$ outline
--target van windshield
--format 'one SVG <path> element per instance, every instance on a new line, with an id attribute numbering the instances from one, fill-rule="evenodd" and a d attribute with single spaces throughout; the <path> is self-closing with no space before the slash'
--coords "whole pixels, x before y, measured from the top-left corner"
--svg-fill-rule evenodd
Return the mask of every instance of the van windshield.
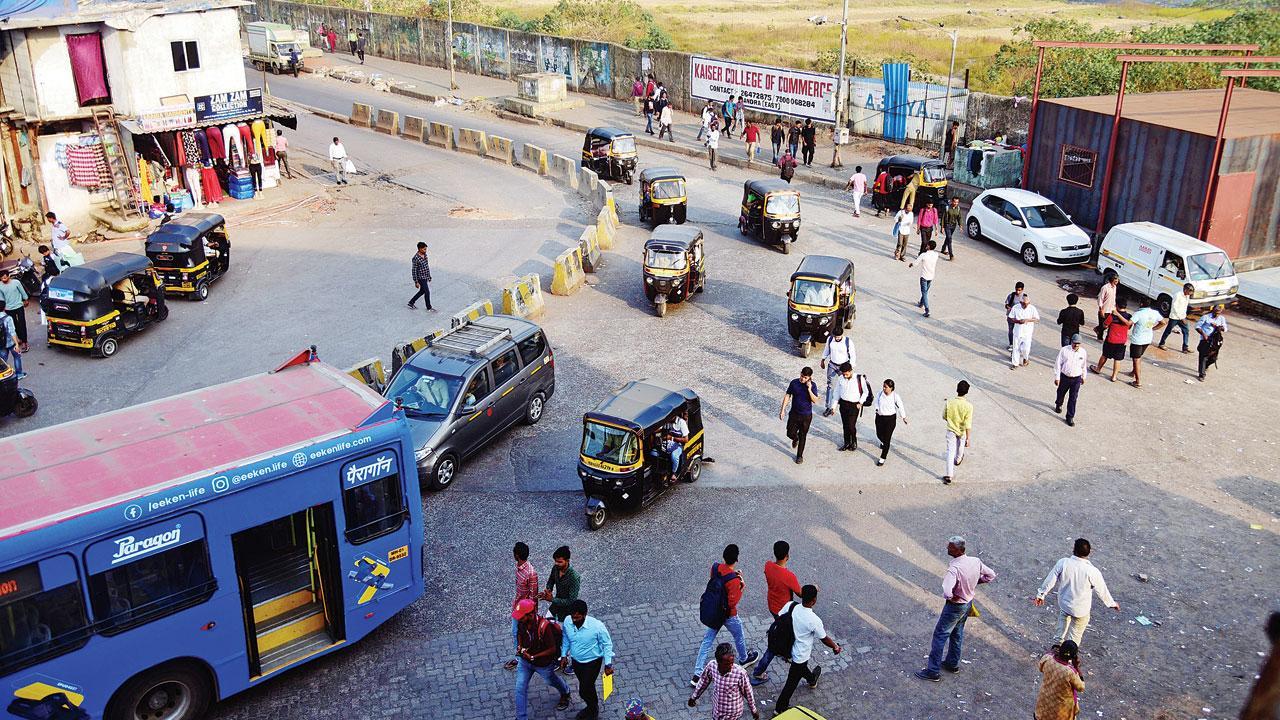
<path id="1" fill-rule="evenodd" d="M 587 457 L 616 465 L 632 465 L 640 459 L 640 445 L 639 438 L 635 433 L 619 428 L 587 420 L 584 426 L 584 433 L 581 453 Z"/>
<path id="2" fill-rule="evenodd" d="M 1022 208 L 1030 228 L 1052 228 L 1063 227 L 1071 225 L 1071 221 L 1056 204 L 1051 203 L 1047 205 L 1035 206 L 1029 206 Z"/>
<path id="3" fill-rule="evenodd" d="M 1189 280 L 1210 280 L 1233 276 L 1235 271 L 1227 255 L 1221 252 L 1213 252 L 1204 254 L 1191 256 L 1188 259 Z"/>
<path id="4" fill-rule="evenodd" d="M 408 415 L 444 415 L 450 411 L 461 388 L 462 378 L 453 376 L 441 375 L 411 366 L 405 366 L 397 374 L 386 391 L 385 396 L 392 399 L 400 398 Z"/>

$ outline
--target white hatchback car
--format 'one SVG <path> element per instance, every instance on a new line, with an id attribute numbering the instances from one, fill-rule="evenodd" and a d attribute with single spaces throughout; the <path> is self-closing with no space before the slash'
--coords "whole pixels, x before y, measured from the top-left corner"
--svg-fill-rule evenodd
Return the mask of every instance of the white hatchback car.
<path id="1" fill-rule="evenodd" d="M 1019 253 L 1024 263 L 1031 266 L 1040 263 L 1058 265 L 1080 264 L 1087 261 L 1091 254 L 1091 239 L 1054 202 L 1036 193 L 1014 188 L 998 188 L 985 191 L 974 200 L 966 220 L 966 233 L 970 239 L 977 240 L 984 236 Z"/>

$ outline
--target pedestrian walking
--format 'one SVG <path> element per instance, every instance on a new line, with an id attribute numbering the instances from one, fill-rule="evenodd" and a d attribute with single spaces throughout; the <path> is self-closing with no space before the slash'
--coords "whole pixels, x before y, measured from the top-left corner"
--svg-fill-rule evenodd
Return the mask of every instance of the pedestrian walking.
<path id="1" fill-rule="evenodd" d="M 1177 327 L 1182 337 L 1182 353 L 1186 354 L 1190 353 L 1189 346 L 1190 332 L 1187 322 L 1189 303 L 1195 287 L 1189 283 L 1184 284 L 1180 293 L 1172 298 L 1168 318 L 1168 322 L 1158 344 L 1159 349 L 1164 350 L 1166 342 L 1173 330 Z"/>
<path id="2" fill-rule="evenodd" d="M 806 119 L 801 134 L 803 145 L 803 151 L 804 163 L 807 167 L 812 165 L 816 148 L 816 135 L 817 129 L 812 119 Z"/>
<path id="3" fill-rule="evenodd" d="M 1083 310 L 1076 306 L 1080 297 L 1074 293 L 1069 293 L 1066 298 L 1068 307 L 1061 309 L 1056 321 L 1060 326 L 1061 346 L 1065 347 L 1072 344 L 1074 336 L 1078 335 L 1085 322 Z"/>
<path id="4" fill-rule="evenodd" d="M 1112 314 L 1116 308 L 1118 297 L 1119 275 L 1113 271 L 1108 271 L 1105 275 L 1104 282 L 1099 291 L 1098 298 L 1098 324 L 1095 328 L 1095 333 L 1099 341 L 1103 341 L 1105 319 Z"/>
<path id="5" fill-rule="evenodd" d="M 940 254 L 936 250 L 936 243 L 931 240 L 926 242 L 926 246 L 916 260 L 909 264 L 909 268 L 918 262 L 922 267 L 920 273 L 919 282 L 921 293 L 917 307 L 924 309 L 923 317 L 930 318 L 929 292 L 935 276 L 937 263 Z"/>
<path id="6" fill-rule="evenodd" d="M 862 166 L 856 166 L 854 174 L 850 178 L 846 186 L 846 190 L 852 191 L 853 205 L 853 216 L 857 218 L 861 217 L 860 210 L 862 199 L 865 193 L 868 179 L 862 170 Z"/>
<path id="7" fill-rule="evenodd" d="M 1154 338 L 1154 331 L 1165 325 L 1164 320 L 1159 311 L 1151 307 L 1151 300 L 1144 296 L 1139 299 L 1139 310 L 1132 315 L 1129 342 L 1129 351 L 1131 362 L 1131 370 L 1129 374 L 1133 377 L 1131 384 L 1136 388 L 1142 388 L 1140 373 L 1141 360 L 1149 346 Z"/>
<path id="8" fill-rule="evenodd" d="M 944 234 L 944 241 L 941 248 L 941 253 L 947 255 L 948 261 L 954 261 L 953 237 L 956 230 L 963 222 L 963 212 L 960 207 L 958 197 L 953 197 L 943 212 L 942 218 Z"/>
<path id="9" fill-rule="evenodd" d="M 644 109 L 645 86 L 639 75 L 635 75 L 633 83 L 632 92 L 634 109 L 637 116 L 641 115 Z"/>
<path id="10" fill-rule="evenodd" d="M 783 397 L 779 413 L 780 420 L 786 413 L 786 435 L 791 441 L 792 448 L 796 450 L 795 464 L 803 464 L 803 455 L 808 432 L 812 421 L 813 403 L 818 401 L 817 387 L 812 378 L 813 370 L 806 365 L 801 370 L 798 378 L 791 380 Z M 790 404 L 790 411 L 788 415 L 788 404 Z"/>
<path id="11" fill-rule="evenodd" d="M 953 673 L 959 672 L 964 635 L 965 624 L 973 609 L 973 603 L 978 585 L 992 582 L 996 577 L 995 572 L 975 557 L 966 555 L 966 539 L 957 535 L 948 539 L 947 552 L 951 559 L 942 583 L 942 593 L 944 605 L 934 630 L 927 666 L 915 673 L 917 678 L 937 682 L 941 680 L 941 669 Z"/>
<path id="12" fill-rule="evenodd" d="M 833 401 L 836 391 L 836 379 L 840 372 L 841 366 L 846 363 L 856 367 L 856 350 L 851 337 L 846 334 L 842 324 L 837 323 L 824 346 L 823 352 L 819 362 L 820 368 L 825 370 L 826 384 L 824 403 L 824 417 L 831 417 L 835 411 L 835 405 Z"/>
<path id="13" fill-rule="evenodd" d="M 938 211 L 934 207 L 932 202 L 926 202 L 925 208 L 920 211 L 916 223 L 919 229 L 920 239 L 920 248 L 917 254 L 918 256 L 924 252 L 933 235 L 935 229 L 939 226 L 940 222 Z"/>
<path id="14" fill-rule="evenodd" d="M 249 144 L 246 150 L 248 161 L 248 167 L 253 181 L 255 198 L 262 190 L 263 158 L 257 142 Z"/>
<path id="15" fill-rule="evenodd" d="M 710 167 L 713 171 L 717 170 L 716 156 L 718 147 L 719 137 L 719 133 L 711 132 L 707 137 L 704 143 L 707 149 Z"/>
<path id="16" fill-rule="evenodd" d="M 705 134 L 709 133 L 711 129 L 712 121 L 714 117 L 714 109 L 711 101 L 707 101 L 704 106 L 701 112 L 701 126 L 696 140 L 701 141 Z"/>
<path id="17" fill-rule="evenodd" d="M 746 153 L 747 165 L 749 168 L 758 151 L 760 130 L 754 120 L 745 124 L 742 136 L 746 143 Z"/>
<path id="18" fill-rule="evenodd" d="M 571 549 L 567 546 L 561 546 L 553 552 L 553 566 L 549 574 L 545 588 L 539 598 L 550 602 L 549 612 L 558 621 L 563 623 L 568 615 L 573 601 L 578 599 L 580 590 L 580 576 L 576 569 L 571 566 Z"/>
<path id="19" fill-rule="evenodd" d="M 407 307 L 412 310 L 416 308 L 415 302 L 420 298 L 424 299 L 427 311 L 436 311 L 431 302 L 429 284 L 432 279 L 427 253 L 428 245 L 424 242 L 418 242 L 416 251 L 411 260 L 411 276 L 417 291 L 407 303 Z"/>
<path id="20" fill-rule="evenodd" d="M 534 674 L 538 675 L 560 694 L 557 710 L 562 711 L 568 708 L 570 703 L 570 690 L 566 683 L 555 673 L 556 663 L 563 640 L 562 625 L 537 614 L 537 603 L 529 600 L 520 600 L 511 616 L 518 626 L 517 643 L 518 664 L 515 677 L 515 704 L 517 720 L 528 720 L 527 703 L 528 684 Z"/>
<path id="21" fill-rule="evenodd" d="M 331 53 L 338 53 L 338 36 L 336 30 L 330 27 L 327 31 L 327 41 Z"/>
<path id="22" fill-rule="evenodd" d="M 944 405 L 943 419 L 946 425 L 946 446 L 945 459 L 946 467 L 942 480 L 944 484 L 950 484 L 958 467 L 962 462 L 966 449 L 970 446 L 973 410 L 972 405 L 966 397 L 971 385 L 966 381 L 962 380 L 957 383 L 956 397 L 948 399 Z"/>
<path id="23" fill-rule="evenodd" d="M 516 542 L 513 548 L 513 554 L 515 562 L 515 596 L 512 606 L 513 614 L 522 600 L 527 600 L 533 603 L 536 612 L 539 594 L 537 571 L 529 561 L 529 547 L 523 542 Z M 504 667 L 508 670 L 515 670 L 518 666 L 519 634 L 519 627 L 518 620 L 513 617 L 512 627 L 513 641 L 518 656 L 507 662 Z"/>
<path id="24" fill-rule="evenodd" d="M 801 122 L 796 119 L 793 124 L 789 127 L 787 136 L 788 142 L 788 150 L 793 157 L 797 155 L 801 140 L 802 133 Z"/>
<path id="25" fill-rule="evenodd" d="M 953 120 L 945 133 L 943 152 L 943 160 L 945 167 L 949 169 L 953 167 L 955 158 L 956 149 L 960 135 L 959 128 L 959 122 Z"/>
<path id="26" fill-rule="evenodd" d="M 277 128 L 274 142 L 275 152 L 279 168 L 285 172 L 287 178 L 294 179 L 288 161 L 288 152 L 289 142 L 288 138 L 284 136 L 282 128 Z"/>
<path id="27" fill-rule="evenodd" d="M 882 217 L 887 208 L 883 201 L 890 188 L 889 176 L 887 170 L 882 170 L 877 175 L 872 187 L 872 204 L 876 211 L 876 217 Z"/>
<path id="28" fill-rule="evenodd" d="M 1072 556 L 1059 559 L 1042 583 L 1033 602 L 1036 607 L 1043 606 L 1045 597 L 1056 585 L 1058 589 L 1058 603 L 1060 614 L 1055 640 L 1058 644 L 1069 640 L 1078 647 L 1082 642 L 1083 635 L 1090 621 L 1092 598 L 1094 594 L 1109 608 L 1120 611 L 1120 605 L 1112 597 L 1101 573 L 1089 559 L 1091 552 L 1091 542 L 1084 538 L 1077 538 L 1074 543 Z"/>
<path id="29" fill-rule="evenodd" d="M 1081 335 L 1077 332 L 1069 340 L 1069 345 L 1061 348 L 1055 362 L 1054 383 L 1057 388 L 1055 402 L 1055 413 L 1062 413 L 1064 397 L 1067 401 L 1065 422 L 1069 426 L 1074 426 L 1074 419 L 1076 415 L 1078 395 L 1085 381 L 1085 376 L 1088 368 L 1087 353 L 1083 347 Z"/>
<path id="30" fill-rule="evenodd" d="M 647 77 L 646 81 L 645 90 L 646 97 L 652 98 L 656 99 L 659 95 L 657 91 L 658 86 L 655 78 L 651 72 Z"/>
<path id="31" fill-rule="evenodd" d="M 41 257 L 42 273 L 42 280 L 46 281 L 60 274 L 62 269 L 57 259 L 53 254 L 49 246 L 45 245 L 39 245 L 37 249 L 38 253 Z"/>
<path id="32" fill-rule="evenodd" d="M 289 56 L 289 69 L 293 76 L 297 79 L 301 65 L 301 59 L 296 44 L 290 47 Z"/>
<path id="33" fill-rule="evenodd" d="M 654 135 L 653 124 L 656 99 L 650 96 L 646 96 L 641 101 L 646 122 L 645 132 L 650 135 Z"/>
<path id="34" fill-rule="evenodd" d="M 882 466 L 886 463 L 897 421 L 900 416 L 904 425 L 909 424 L 901 395 L 897 393 L 894 380 L 886 379 L 883 383 L 881 391 L 874 402 L 875 422 L 876 431 L 881 450 L 881 454 L 877 461 L 877 466 Z"/>
<path id="35" fill-rule="evenodd" d="M 693 692 L 688 701 L 688 707 L 696 707 L 698 699 L 708 687 L 712 687 L 713 704 L 712 709 L 712 720 L 739 720 L 748 707 L 753 718 L 759 719 L 759 711 L 756 706 L 754 693 L 745 670 L 737 664 L 733 647 L 728 643 L 720 643 L 716 648 L 713 661 L 707 663 Z"/>
<path id="36" fill-rule="evenodd" d="M 574 674 L 578 682 L 579 694 L 586 707 L 576 715 L 576 720 L 596 720 L 599 716 L 599 697 L 594 685 L 602 670 L 605 675 L 612 675 L 614 655 L 611 637 L 605 625 L 597 619 L 588 615 L 588 605 L 583 599 L 572 601 L 570 608 L 570 621 L 563 626 L 563 634 L 560 665 L 562 670 L 572 665 Z"/>
<path id="37" fill-rule="evenodd" d="M 792 151 L 788 148 L 777 162 L 780 169 L 780 178 L 790 184 L 793 177 L 797 166 L 797 162 Z"/>
<path id="38" fill-rule="evenodd" d="M 795 574 L 787 568 L 790 546 L 786 541 L 778 540 L 773 545 L 774 560 L 765 561 L 764 570 L 767 587 L 767 605 L 771 615 L 776 619 L 784 606 L 795 597 L 799 597 L 802 589 Z M 755 686 L 770 681 L 766 670 L 776 655 L 767 645 L 766 650 L 751 676 L 751 684 Z"/>
<path id="39" fill-rule="evenodd" d="M 739 547 L 735 544 L 728 544 L 722 554 L 723 563 L 713 563 L 708 582 L 700 601 L 700 619 L 706 629 L 694 667 L 691 685 L 696 688 L 721 627 L 728 630 L 733 640 L 739 657 L 744 658 L 743 665 L 751 665 L 759 659 L 759 653 L 753 650 L 748 653 L 740 619 L 737 614 L 737 608 L 746 586 L 741 573 L 735 568 L 739 558 Z"/>
<path id="40" fill-rule="evenodd" d="M 348 156 L 345 147 L 341 142 L 339 138 L 335 136 L 332 143 L 329 147 L 328 154 L 331 165 L 334 171 L 336 184 L 349 184 L 346 175 L 346 164 L 348 161 Z"/>
<path id="41" fill-rule="evenodd" d="M 1008 345 L 1007 350 L 1013 350 L 1015 324 L 1009 315 L 1014 307 L 1021 304 L 1021 298 L 1025 289 L 1025 284 L 1022 281 L 1016 282 L 1014 290 L 1006 296 L 1004 307 L 1004 312 L 1008 330 Z"/>
<path id="42" fill-rule="evenodd" d="M 1197 349 L 1199 357 L 1198 362 L 1198 380 L 1205 381 L 1208 365 L 1215 365 L 1227 330 L 1227 322 L 1224 314 L 1225 306 L 1220 304 L 1213 306 L 1211 312 L 1202 316 L 1194 328 L 1200 337 Z"/>
<path id="43" fill-rule="evenodd" d="M 739 94 L 735 103 L 735 110 L 734 119 L 735 127 L 740 130 L 740 139 L 745 138 L 745 129 L 746 125 L 745 108 L 742 99 L 742 95 Z"/>
<path id="44" fill-rule="evenodd" d="M 734 95 L 729 95 L 727 100 L 721 105 L 721 114 L 723 119 L 722 126 L 722 132 L 731 138 L 735 121 L 737 104 Z"/>
<path id="45" fill-rule="evenodd" d="M 357 36 L 357 43 L 356 48 L 360 63 L 361 64 L 365 64 L 365 56 L 368 39 L 364 32 L 360 31 Z"/>
<path id="46" fill-rule="evenodd" d="M 1103 327 L 1105 335 L 1102 351 L 1096 366 L 1092 368 L 1093 372 L 1100 374 L 1107 361 L 1112 359 L 1113 363 L 1110 381 L 1115 382 L 1120 360 L 1124 359 L 1126 346 L 1128 341 L 1131 323 L 1129 314 L 1125 312 L 1127 305 L 1126 301 L 1122 299 L 1115 303 L 1110 314 L 1103 320 Z"/>
<path id="47" fill-rule="evenodd" d="M 54 253 L 59 256 L 64 257 L 75 253 L 70 241 L 70 231 L 66 224 L 59 220 L 54 212 L 51 211 L 46 213 L 46 218 L 50 224 L 50 244 Z"/>
<path id="48" fill-rule="evenodd" d="M 12 321 L 18 350 L 24 353 L 29 350 L 25 313 L 25 309 L 29 302 L 29 296 L 21 282 L 12 276 L 10 270 L 6 268 L 0 272 L 0 302 L 3 306 L 3 311 Z"/>
<path id="49" fill-rule="evenodd" d="M 801 680 L 805 680 L 811 689 L 816 689 L 822 670 L 820 665 L 808 666 L 815 642 L 820 641 L 837 655 L 842 652 L 842 647 L 827 635 L 823 622 L 813 610 L 818 598 L 818 588 L 815 584 L 802 586 L 799 603 L 792 601 L 780 610 L 780 616 L 789 614 L 794 637 L 790 659 L 791 665 L 784 686 L 775 703 L 775 711 L 780 714 L 789 709 L 791 699 Z"/>
<path id="50" fill-rule="evenodd" d="M 1037 666 L 1042 674 L 1042 679 L 1033 716 L 1034 720 L 1075 720 L 1079 711 L 1078 694 L 1084 691 L 1085 686 L 1079 666 L 1078 649 L 1077 644 L 1069 640 L 1051 648 L 1051 652 L 1043 655 L 1039 660 Z"/>
<path id="51" fill-rule="evenodd" d="M 350 29 L 347 35 L 347 38 L 350 55 L 355 56 L 357 52 L 357 47 L 358 37 L 355 29 Z"/>
<path id="52" fill-rule="evenodd" d="M 15 379 L 21 380 L 26 377 L 23 367 L 21 346 L 17 338 L 15 324 L 11 316 L 7 313 L 0 313 L 0 359 L 6 360 L 12 367 L 15 373 Z"/>
<path id="53" fill-rule="evenodd" d="M 783 144 L 786 139 L 786 130 L 783 122 L 780 118 L 776 118 L 771 129 L 771 141 L 773 154 L 773 158 L 772 162 L 776 165 L 779 161 L 780 156 Z"/>
<path id="54" fill-rule="evenodd" d="M 837 379 L 837 394 L 843 433 L 843 445 L 837 449 L 841 451 L 857 451 L 857 438 L 856 425 L 863 407 L 871 398 L 871 391 L 864 375 L 854 375 L 852 362 L 846 362 L 840 365 L 840 375 Z"/>
<path id="55" fill-rule="evenodd" d="M 915 217 L 911 210 L 904 208 L 897 211 L 893 231 L 896 241 L 894 255 L 895 260 L 905 261 L 905 253 L 915 221 Z"/>
<path id="56" fill-rule="evenodd" d="M 1037 307 L 1031 305 L 1029 294 L 1023 292 L 1020 298 L 1019 304 L 1013 307 L 1008 316 L 1015 324 L 1013 349 L 1011 353 L 1011 368 L 1016 368 L 1028 365 L 1033 342 L 1033 336 L 1035 325 L 1040 319 Z"/>
<path id="57" fill-rule="evenodd" d="M 659 118 L 660 127 L 658 137 L 659 141 L 662 137 L 664 132 L 670 142 L 674 142 L 672 129 L 673 125 L 673 112 L 670 104 L 666 99 L 665 93 L 663 96 L 663 103 Z"/>

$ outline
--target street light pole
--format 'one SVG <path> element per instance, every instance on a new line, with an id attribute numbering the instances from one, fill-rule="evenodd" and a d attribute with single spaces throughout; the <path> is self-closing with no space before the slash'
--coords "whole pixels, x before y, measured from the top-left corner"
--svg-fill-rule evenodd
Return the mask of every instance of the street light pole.
<path id="1" fill-rule="evenodd" d="M 842 167 L 839 142 L 840 130 L 846 126 L 846 113 L 847 101 L 845 83 L 845 70 L 849 0 L 844 0 L 842 16 L 838 76 L 838 82 L 836 90 L 836 124 L 833 136 L 833 155 L 831 165 L 832 169 Z"/>
<path id="2" fill-rule="evenodd" d="M 450 90 L 457 90 L 459 87 L 456 82 L 455 65 L 453 47 L 454 39 L 452 23 L 452 0 L 447 0 L 447 16 L 446 25 L 448 64 L 450 75 Z"/>
<path id="3" fill-rule="evenodd" d="M 942 134 L 940 140 L 940 158 L 944 156 L 947 150 L 945 146 L 949 120 L 949 109 L 954 71 L 955 60 L 958 37 L 958 31 L 954 30 L 949 32 L 952 41 L 952 45 L 949 70 L 948 74 L 946 95 L 944 99 L 944 109 L 942 119 Z"/>

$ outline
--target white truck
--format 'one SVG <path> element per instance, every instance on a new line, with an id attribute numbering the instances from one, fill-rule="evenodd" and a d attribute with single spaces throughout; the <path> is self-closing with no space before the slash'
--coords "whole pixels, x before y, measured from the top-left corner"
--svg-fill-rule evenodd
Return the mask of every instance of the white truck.
<path id="1" fill-rule="evenodd" d="M 297 50 L 299 70 L 303 64 L 302 56 L 304 48 L 298 39 L 298 33 L 288 25 L 268 22 L 252 22 L 246 24 L 249 47 L 249 58 L 255 68 L 262 70 L 270 69 L 275 74 L 292 71 L 290 63 L 291 53 Z"/>

